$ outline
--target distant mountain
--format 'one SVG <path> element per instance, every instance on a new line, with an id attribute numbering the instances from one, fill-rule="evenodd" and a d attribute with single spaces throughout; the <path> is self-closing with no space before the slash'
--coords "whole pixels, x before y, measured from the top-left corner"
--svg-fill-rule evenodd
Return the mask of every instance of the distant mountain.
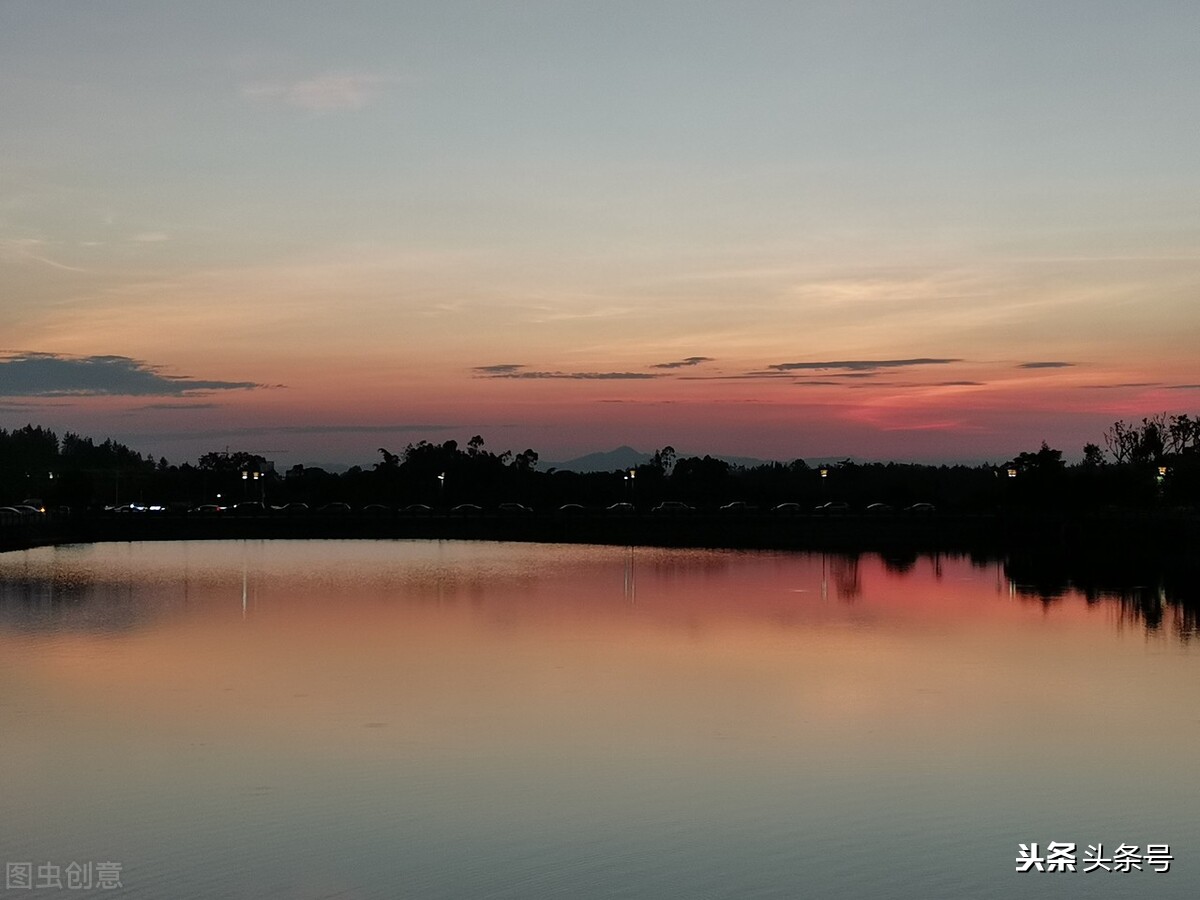
<path id="1" fill-rule="evenodd" d="M 608 472 L 631 468 L 647 463 L 651 460 L 652 454 L 643 453 L 627 446 L 622 446 L 610 451 L 593 453 L 561 462 L 549 462 L 539 463 L 538 470 L 547 471 L 552 468 L 560 470 L 579 472 Z"/>

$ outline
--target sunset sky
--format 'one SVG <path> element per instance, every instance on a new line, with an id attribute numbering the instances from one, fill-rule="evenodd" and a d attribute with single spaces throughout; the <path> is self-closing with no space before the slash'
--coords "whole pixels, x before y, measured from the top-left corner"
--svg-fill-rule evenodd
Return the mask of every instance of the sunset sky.
<path id="1" fill-rule="evenodd" d="M 281 462 L 376 462 L 378 448 L 483 435 L 492 450 L 534 448 L 549 461 L 621 445 L 784 459 L 835 456 L 932 461 L 999 460 L 1047 441 L 1073 459 L 1115 419 L 1200 410 L 1200 4 L 1181 2 L 455 2 L 213 2 L 0 0 L 0 428 L 34 423 L 120 441 L 180 463 L 225 446 L 262 453 Z"/>

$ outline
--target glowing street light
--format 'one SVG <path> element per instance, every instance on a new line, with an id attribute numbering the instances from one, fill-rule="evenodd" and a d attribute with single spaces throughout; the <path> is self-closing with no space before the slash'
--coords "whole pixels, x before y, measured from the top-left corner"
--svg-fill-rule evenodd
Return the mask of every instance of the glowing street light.
<path id="1" fill-rule="evenodd" d="M 241 477 L 244 483 L 243 488 L 243 497 L 245 498 L 247 492 L 248 482 L 252 480 L 260 483 L 260 500 L 265 506 L 265 482 L 264 473 L 257 470 L 252 471 L 248 470 L 241 470 Z"/>

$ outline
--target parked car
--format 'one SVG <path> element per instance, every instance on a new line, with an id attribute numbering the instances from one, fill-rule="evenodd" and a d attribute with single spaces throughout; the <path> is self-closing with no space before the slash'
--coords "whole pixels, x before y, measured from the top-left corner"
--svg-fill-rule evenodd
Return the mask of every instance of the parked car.
<path id="1" fill-rule="evenodd" d="M 720 506 L 719 511 L 723 514 L 744 514 L 754 509 L 744 501 L 733 501 Z"/>
<path id="2" fill-rule="evenodd" d="M 692 506 L 680 501 L 664 501 L 653 507 L 652 513 L 658 515 L 686 515 L 694 512 L 695 510 Z"/>
<path id="3" fill-rule="evenodd" d="M 868 514 L 878 515 L 879 514 L 888 514 L 894 512 L 894 507 L 889 504 L 881 502 L 874 502 L 866 506 L 865 509 Z"/>
<path id="4" fill-rule="evenodd" d="M 431 507 L 425 504 L 418 503 L 414 503 L 406 506 L 401 510 L 402 514 L 411 516 L 414 515 L 431 515 L 432 511 Z"/>
<path id="5" fill-rule="evenodd" d="M 325 504 L 318 509 L 319 513 L 327 515 L 342 515 L 349 514 L 352 510 L 348 503 L 335 501 Z"/>
<path id="6" fill-rule="evenodd" d="M 771 512 L 776 515 L 798 515 L 801 511 L 801 507 L 799 503 L 795 502 L 783 502 L 772 507 Z"/>
<path id="7" fill-rule="evenodd" d="M 505 502 L 498 505 L 498 510 L 501 514 L 508 515 L 526 515 L 532 513 L 532 508 L 516 502 Z"/>
<path id="8" fill-rule="evenodd" d="M 471 503 L 464 503 L 454 506 L 451 510 L 451 514 L 466 516 L 482 514 L 483 510 L 481 506 Z"/>
<path id="9" fill-rule="evenodd" d="M 633 515 L 636 511 L 632 503 L 624 502 L 617 502 L 608 506 L 606 510 L 609 514 L 620 515 Z"/>
<path id="10" fill-rule="evenodd" d="M 580 515 L 586 513 L 586 507 L 578 503 L 567 503 L 560 506 L 557 511 L 559 514 L 566 515 Z"/>
<path id="11" fill-rule="evenodd" d="M 825 514 L 842 514 L 850 511 L 850 505 L 842 501 L 830 501 L 815 507 L 814 511 Z"/>
<path id="12" fill-rule="evenodd" d="M 906 512 L 917 514 L 923 514 L 927 515 L 936 512 L 936 508 L 934 504 L 927 502 L 917 502 L 905 508 Z"/>
<path id="13" fill-rule="evenodd" d="M 362 507 L 362 513 L 371 516 L 383 516 L 388 515 L 392 512 L 391 508 L 383 504 L 377 503 L 372 503 Z"/>

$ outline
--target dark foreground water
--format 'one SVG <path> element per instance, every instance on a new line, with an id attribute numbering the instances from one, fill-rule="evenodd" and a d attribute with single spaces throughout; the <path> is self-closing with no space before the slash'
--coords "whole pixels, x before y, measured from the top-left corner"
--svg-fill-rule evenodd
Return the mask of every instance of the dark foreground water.
<path id="1" fill-rule="evenodd" d="M 1195 897 L 1200 891 L 1200 790 L 1196 785 L 1200 724 L 1200 664 L 1192 624 L 1145 580 L 1136 601 L 1061 589 L 1053 602 L 1033 596 L 1000 565 L 933 556 L 891 566 L 877 557 L 417 541 L 110 544 L 0 554 L 0 860 L 6 865 L 0 897 L 95 896 L 170 898 L 774 897 L 933 898 Z M 1045 859 L 1050 843 L 1074 844 L 1075 871 L 1016 873 L 1022 843 Z"/>

